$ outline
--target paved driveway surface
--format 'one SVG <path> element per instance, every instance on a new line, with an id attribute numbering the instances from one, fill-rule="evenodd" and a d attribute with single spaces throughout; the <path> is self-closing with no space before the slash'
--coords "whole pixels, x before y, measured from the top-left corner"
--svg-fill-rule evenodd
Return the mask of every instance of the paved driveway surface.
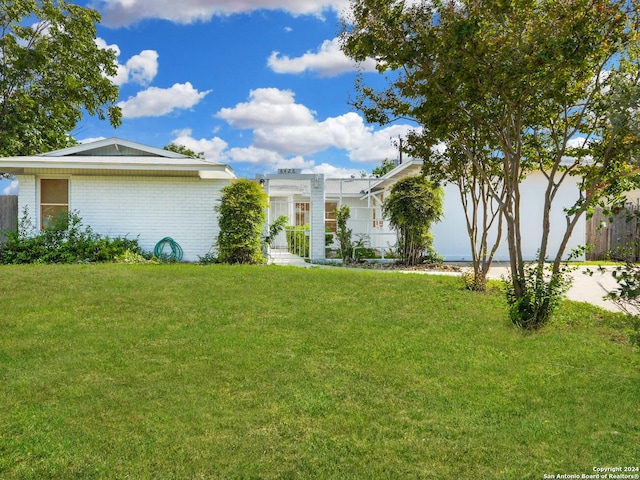
<path id="1" fill-rule="evenodd" d="M 598 270 L 597 266 L 579 267 L 572 273 L 573 281 L 571 288 L 567 293 L 568 298 L 572 300 L 590 303 L 615 312 L 621 310 L 612 302 L 602 298 L 610 291 L 616 290 L 618 286 L 611 274 L 613 267 L 606 268 L 606 273 L 601 274 Z M 506 266 L 500 264 L 490 269 L 489 277 L 493 279 L 499 279 L 508 274 L 509 270 Z M 592 276 L 585 274 L 588 269 L 594 272 Z"/>

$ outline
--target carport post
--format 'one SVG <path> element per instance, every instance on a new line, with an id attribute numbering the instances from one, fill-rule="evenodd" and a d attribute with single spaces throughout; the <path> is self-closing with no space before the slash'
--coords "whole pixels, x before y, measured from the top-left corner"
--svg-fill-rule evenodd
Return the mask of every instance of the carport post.
<path id="1" fill-rule="evenodd" d="M 325 195 L 324 174 L 317 174 L 311 179 L 310 204 L 310 214 L 311 218 L 310 227 L 310 258 L 312 262 L 325 260 Z"/>

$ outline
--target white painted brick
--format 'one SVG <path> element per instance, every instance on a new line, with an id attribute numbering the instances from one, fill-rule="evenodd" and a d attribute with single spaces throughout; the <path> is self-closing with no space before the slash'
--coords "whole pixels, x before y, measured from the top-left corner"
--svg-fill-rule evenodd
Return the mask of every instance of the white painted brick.
<path id="1" fill-rule="evenodd" d="M 119 236 L 138 237 L 141 247 L 148 251 L 152 251 L 157 242 L 166 237 L 172 237 L 184 249 L 184 261 L 195 261 L 210 250 L 218 234 L 218 221 L 214 207 L 219 197 L 221 188 L 230 182 L 223 180 L 208 180 L 193 178 L 112 176 L 72 176 L 70 180 L 70 209 L 78 212 L 85 226 L 90 226 L 97 233 L 114 237 Z M 19 204 L 20 210 L 27 204 L 32 217 L 37 210 L 36 177 L 32 175 L 19 176 L 20 187 Z"/>

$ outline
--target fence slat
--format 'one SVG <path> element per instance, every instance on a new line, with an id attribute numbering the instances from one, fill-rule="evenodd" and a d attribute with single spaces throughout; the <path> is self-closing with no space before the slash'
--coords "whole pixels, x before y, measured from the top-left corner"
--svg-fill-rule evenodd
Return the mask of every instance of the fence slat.
<path id="1" fill-rule="evenodd" d="M 5 231 L 17 231 L 18 213 L 18 196 L 10 196 L 4 195 L 0 197 L 0 243 L 3 243 L 6 239 Z"/>
<path id="2" fill-rule="evenodd" d="M 586 260 L 602 260 L 608 258 L 633 262 L 638 262 L 640 258 L 640 223 L 638 217 L 640 213 L 640 206 L 630 203 L 625 208 L 611 218 L 604 214 L 601 208 L 597 207 L 592 217 L 587 221 L 586 230 L 586 243 L 591 246 L 591 250 L 587 253 Z"/>

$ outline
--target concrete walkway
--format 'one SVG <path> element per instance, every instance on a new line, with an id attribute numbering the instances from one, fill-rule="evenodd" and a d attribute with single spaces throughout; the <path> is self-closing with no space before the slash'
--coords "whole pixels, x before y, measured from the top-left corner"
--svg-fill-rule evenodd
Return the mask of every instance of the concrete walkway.
<path id="1" fill-rule="evenodd" d="M 291 266 L 303 267 L 307 268 L 315 266 L 312 264 L 307 262 L 302 258 L 300 256 L 289 253 L 286 249 L 270 249 L 268 257 L 268 264 Z"/>

